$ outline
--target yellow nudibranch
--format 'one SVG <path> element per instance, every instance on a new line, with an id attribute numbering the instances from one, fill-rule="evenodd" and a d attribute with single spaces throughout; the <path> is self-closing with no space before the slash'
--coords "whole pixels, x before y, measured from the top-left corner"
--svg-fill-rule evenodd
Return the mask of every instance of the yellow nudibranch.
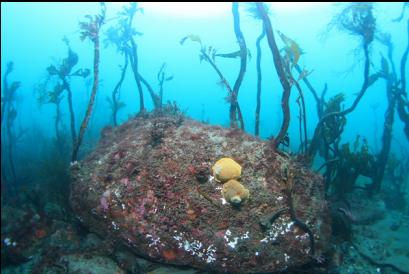
<path id="1" fill-rule="evenodd" d="M 213 174 L 214 177 L 217 182 L 224 183 L 228 181 L 233 179 L 237 179 L 241 177 L 241 166 L 231 158 L 222 158 L 216 162 L 212 168 Z"/>

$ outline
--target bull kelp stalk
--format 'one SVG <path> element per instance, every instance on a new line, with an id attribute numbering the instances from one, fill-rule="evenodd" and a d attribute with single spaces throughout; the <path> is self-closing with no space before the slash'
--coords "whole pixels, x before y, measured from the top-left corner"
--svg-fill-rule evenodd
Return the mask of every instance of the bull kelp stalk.
<path id="1" fill-rule="evenodd" d="M 121 69 L 121 73 L 120 78 L 114 89 L 112 93 L 112 117 L 114 125 L 115 126 L 117 126 L 117 114 L 120 108 L 124 106 L 124 104 L 123 103 L 119 101 L 119 94 L 126 72 L 128 65 L 128 57 L 126 53 L 124 56 L 124 65 Z"/>
<path id="2" fill-rule="evenodd" d="M 232 9 L 234 25 L 234 30 L 240 49 L 240 55 L 239 53 L 240 61 L 240 68 L 238 76 L 235 83 L 233 87 L 233 91 L 231 100 L 230 111 L 230 127 L 237 128 L 237 116 L 238 114 L 241 129 L 244 130 L 244 122 L 240 108 L 238 104 L 238 95 L 241 84 L 243 80 L 246 69 L 247 63 L 247 50 L 246 43 L 244 37 L 240 28 L 240 18 L 238 6 L 239 6 L 237 2 L 233 2 L 232 5 Z"/>
<path id="3" fill-rule="evenodd" d="M 138 46 L 134 38 L 135 35 L 143 35 L 132 27 L 133 19 L 137 11 L 143 12 L 143 8 L 138 8 L 137 3 L 132 2 L 129 6 L 125 6 L 118 14 L 118 24 L 108 29 L 106 42 L 115 44 L 118 50 L 126 56 L 129 60 L 138 91 L 140 104 L 140 112 L 145 112 L 144 96 L 142 88 L 142 83 L 146 86 L 153 102 L 154 108 L 159 108 L 159 96 L 155 94 L 155 93 L 148 83 L 141 75 L 139 71 L 139 67 Z"/>
<path id="4" fill-rule="evenodd" d="M 406 80 L 405 75 L 407 58 L 409 53 L 409 19 L 407 22 L 407 33 L 408 41 L 406 49 L 401 59 L 400 66 L 400 80 L 401 84 L 400 89 L 397 96 L 397 110 L 399 117 L 404 124 L 404 131 L 405 135 L 409 142 L 409 103 L 407 95 L 406 86 Z"/>
<path id="5" fill-rule="evenodd" d="M 160 99 L 158 95 L 155 92 L 152 87 L 149 83 L 145 78 L 143 78 L 141 74 L 138 74 L 139 76 L 140 81 L 143 83 L 148 90 L 148 91 L 151 96 L 152 101 L 154 106 L 154 109 L 157 109 L 161 107 L 160 104 Z"/>
<path id="6" fill-rule="evenodd" d="M 393 90 L 394 78 L 392 75 L 388 75 L 386 79 L 387 85 L 387 89 L 386 87 L 387 92 L 388 106 L 385 115 L 384 127 L 382 139 L 382 147 L 380 152 L 377 158 L 376 167 L 376 173 L 373 179 L 372 190 L 376 192 L 380 190 L 381 183 L 383 179 L 386 166 L 391 146 L 392 137 L 392 133 L 396 103 L 396 96 Z"/>
<path id="7" fill-rule="evenodd" d="M 133 19 L 137 11 L 142 11 L 142 8 L 138 8 L 137 3 L 132 2 L 129 6 L 125 6 L 118 14 L 118 23 L 107 30 L 107 37 L 104 41 L 106 45 L 114 44 L 119 52 L 124 55 L 127 60 L 130 64 L 137 87 L 139 98 L 139 111 L 144 113 L 145 109 L 144 96 L 141 83 L 147 87 L 155 108 L 158 108 L 159 103 L 159 99 L 149 84 L 141 75 L 139 71 L 139 67 L 138 48 L 134 38 L 135 35 L 144 35 L 137 31 L 132 27 Z"/>
<path id="8" fill-rule="evenodd" d="M 170 81 L 173 79 L 173 75 L 169 76 L 166 76 L 166 62 L 164 62 L 161 67 L 157 75 L 157 77 L 159 84 L 159 108 L 162 108 L 163 104 L 163 95 L 164 89 L 163 91 L 164 82 L 166 81 Z"/>
<path id="9" fill-rule="evenodd" d="M 299 95 L 296 101 L 299 107 L 299 118 L 300 140 L 300 150 L 303 155 L 306 151 L 305 147 L 307 143 L 307 131 L 306 110 L 304 97 L 303 92 L 299 84 L 299 81 L 309 75 L 312 72 L 305 69 L 305 68 L 299 72 L 299 76 L 297 80 L 293 77 L 292 72 L 292 68 L 297 65 L 300 57 L 303 52 L 297 43 L 293 40 L 286 36 L 281 32 L 277 31 L 279 36 L 283 41 L 286 46 L 282 49 L 285 53 L 282 58 L 282 62 L 286 76 L 290 84 L 290 86 L 295 85 Z"/>
<path id="10" fill-rule="evenodd" d="M 12 129 L 15 119 L 17 116 L 17 112 L 15 108 L 15 107 L 10 104 L 9 105 L 7 113 L 6 126 L 6 130 L 8 142 L 7 141 L 8 147 L 8 159 L 11 173 L 12 177 L 12 185 L 16 185 L 16 174 L 14 162 L 13 151 L 13 143 L 14 145 L 13 138 Z"/>
<path id="11" fill-rule="evenodd" d="M 182 38 L 180 42 L 183 45 L 187 39 L 200 44 L 200 61 L 204 60 L 208 62 L 220 77 L 220 83 L 227 88 L 228 93 L 226 100 L 230 105 L 229 113 L 230 127 L 233 128 L 237 128 L 238 121 L 239 119 L 240 127 L 244 131 L 244 121 L 240 106 L 237 100 L 240 86 L 243 80 L 246 69 L 248 52 L 244 38 L 240 28 L 240 20 L 238 8 L 238 3 L 232 3 L 232 9 L 235 34 L 241 50 L 235 52 L 224 54 L 216 54 L 216 49 L 211 46 L 207 47 L 203 45 L 200 37 L 193 34 L 188 35 Z M 240 68 L 238 76 L 232 89 L 229 83 L 215 64 L 215 57 L 230 58 L 235 58 L 240 57 Z"/>
<path id="12" fill-rule="evenodd" d="M 404 17 L 406 8 L 409 8 L 409 2 L 404 2 L 403 4 L 402 2 L 402 7 L 400 15 L 396 18 L 391 21 L 393 22 L 400 22 L 403 18 Z"/>
<path id="13" fill-rule="evenodd" d="M 19 141 L 21 137 L 24 132 L 21 132 L 20 135 L 16 135 L 14 128 L 15 120 L 17 116 L 17 111 L 14 105 L 10 104 L 6 116 L 7 116 L 5 125 L 5 129 L 7 138 L 4 143 L 8 148 L 3 150 L 7 153 L 7 161 L 2 161 L 2 180 L 4 180 L 9 188 L 10 188 L 11 192 L 15 192 L 17 184 L 17 175 L 14 160 L 14 150 L 16 145 Z M 3 171 L 6 164 L 8 164 L 9 169 L 11 176 L 10 180 L 6 180 L 6 175 Z M 2 143 L 3 145 L 3 140 Z"/>
<path id="14" fill-rule="evenodd" d="M 310 82 L 307 75 L 303 75 L 303 71 L 299 65 L 295 64 L 295 68 L 299 74 L 304 83 L 312 94 L 316 102 L 316 107 L 317 113 L 319 120 L 323 116 L 324 110 L 324 106 L 326 105 L 325 98 L 326 93 L 328 88 L 325 82 L 324 88 L 319 97 L 317 92 Z M 323 135 L 324 151 L 324 159 L 326 162 L 319 168 L 317 172 L 323 168 L 327 166 L 325 173 L 326 175 L 332 173 L 331 168 L 330 168 L 335 161 L 337 161 L 337 158 L 329 159 L 329 150 L 336 151 L 330 148 L 331 143 L 335 144 L 335 149 L 338 145 L 339 139 L 334 142 L 328 142 L 325 134 Z M 307 153 L 308 147 L 308 141 L 304 146 L 305 151 L 303 152 Z M 306 126 L 304 126 L 304 136 L 305 135 L 304 139 L 308 140 L 306 136 L 307 136 L 306 131 Z M 339 130 L 338 133 L 341 134 L 343 130 Z M 329 178 L 329 176 L 324 176 L 325 179 Z M 304 120 L 304 125 L 308 123 Z M 306 112 L 304 109 L 304 116 Z M 300 135 L 302 134 L 300 128 Z M 300 125 L 301 123 L 301 117 L 300 119 Z M 333 126 L 330 127 L 333 129 Z"/>
<path id="15" fill-rule="evenodd" d="M 406 82 L 406 73 L 405 75 L 406 68 L 406 64 L 409 52 L 409 18 L 407 21 L 407 37 L 408 41 L 407 42 L 407 46 L 403 55 L 401 59 L 400 66 L 401 85 L 401 94 L 405 96 L 405 97 L 407 101 Z M 408 107 L 408 104 L 405 105 Z"/>
<path id="16" fill-rule="evenodd" d="M 57 77 L 62 82 L 62 86 L 67 93 L 67 100 L 69 112 L 70 122 L 70 129 L 71 133 L 72 143 L 74 145 L 77 137 L 75 125 L 75 118 L 73 105 L 72 98 L 72 92 L 69 81 L 70 77 L 76 76 L 86 78 L 89 74 L 89 70 L 81 68 L 72 73 L 72 69 L 75 67 L 78 62 L 78 56 L 71 48 L 68 39 L 64 38 L 63 40 L 67 46 L 68 50 L 67 58 L 66 56 L 61 63 L 57 65 L 53 64 L 47 67 L 47 72 L 50 77 Z M 43 88 L 46 88 L 47 83 L 45 83 Z M 46 96 L 48 94 L 43 94 Z"/>
<path id="17" fill-rule="evenodd" d="M 265 37 L 265 29 L 263 24 L 262 26 L 262 32 L 259 36 L 256 41 L 257 55 L 256 59 L 257 79 L 257 89 L 256 102 L 255 123 L 255 135 L 259 137 L 260 112 L 261 108 L 261 88 L 262 78 L 261 65 L 261 61 L 262 53 L 260 44 L 262 39 Z"/>
<path id="18" fill-rule="evenodd" d="M 139 96 L 140 105 L 139 112 L 141 113 L 145 112 L 144 99 L 142 87 L 141 82 L 138 71 L 138 62 L 137 45 L 134 40 L 135 39 L 131 38 L 131 49 L 132 49 L 130 54 L 128 54 L 131 65 L 136 83 L 137 85 Z"/>
<path id="19" fill-rule="evenodd" d="M 220 79 L 220 83 L 222 83 L 226 88 L 228 92 L 228 96 L 231 97 L 233 93 L 233 90 L 230 85 L 226 78 L 223 75 L 220 70 L 216 65 L 215 63 L 206 52 L 204 47 L 203 49 L 202 47 L 201 53 L 203 57 L 203 59 L 209 62 L 209 63 L 216 72 L 218 75 Z"/>
<path id="20" fill-rule="evenodd" d="M 141 82 L 147 86 L 148 90 L 155 108 L 159 108 L 159 98 L 150 87 L 146 80 L 140 75 L 139 70 L 139 66 L 138 47 L 135 41 L 134 37 L 134 33 L 138 33 L 131 28 L 134 16 L 137 11 L 142 11 L 142 9 L 137 7 L 137 3 L 131 3 L 129 8 L 125 10 L 128 12 L 128 25 L 125 33 L 127 33 L 129 37 L 130 46 L 127 42 L 128 55 L 131 65 L 138 90 L 140 102 L 140 112 L 144 112 L 146 110 L 144 104 L 144 97 Z"/>
<path id="21" fill-rule="evenodd" d="M 3 79 L 3 83 L 2 96 L 3 97 L 1 101 L 1 126 L 3 126 L 3 120 L 5 116 L 6 110 L 8 111 L 11 103 L 14 97 L 15 91 L 19 88 L 20 84 L 20 82 L 19 81 L 15 81 L 11 83 L 11 85 L 8 84 L 8 76 L 13 70 L 14 63 L 12 62 L 8 62 L 6 68 Z"/>
<path id="22" fill-rule="evenodd" d="M 93 19 L 89 14 L 87 17 L 90 20 L 87 22 L 80 22 L 81 34 L 81 39 L 89 38 L 94 44 L 94 61 L 93 70 L 94 78 L 93 85 L 89 102 L 87 108 L 86 113 L 82 122 L 77 140 L 73 147 L 72 161 L 77 161 L 78 152 L 80 147 L 87 127 L 92 114 L 92 110 L 95 100 L 98 87 L 99 77 L 99 72 L 100 46 L 99 35 L 100 29 L 105 20 L 106 8 L 105 4 L 101 2 L 101 14 L 95 15 Z"/>
<path id="23" fill-rule="evenodd" d="M 61 102 L 63 98 L 62 95 L 65 89 L 64 84 L 58 83 L 53 87 L 51 91 L 47 90 L 47 83 L 43 83 L 45 84 L 40 85 L 38 89 L 39 93 L 39 97 L 37 99 L 39 105 L 50 104 L 54 104 L 56 108 L 56 111 L 54 123 L 55 134 L 57 147 L 61 153 L 62 152 L 63 142 L 60 130 L 61 116 Z"/>
<path id="24" fill-rule="evenodd" d="M 291 85 L 286 75 L 282 61 L 281 56 L 276 43 L 273 30 L 271 23 L 264 6 L 263 3 L 256 3 L 260 16 L 263 21 L 266 32 L 268 43 L 273 56 L 274 64 L 281 84 L 283 88 L 283 93 L 281 101 L 282 110 L 283 114 L 283 121 L 278 135 L 274 138 L 273 145 L 276 149 L 283 140 L 286 135 L 289 126 L 290 118 L 289 100 L 290 96 L 291 89 Z"/>
<path id="25" fill-rule="evenodd" d="M 59 74 L 59 76 L 63 83 L 64 87 L 67 92 L 67 100 L 69 108 L 70 120 L 70 125 L 71 137 L 74 145 L 77 139 L 77 138 L 75 126 L 75 118 L 72 100 L 72 92 L 69 84 L 67 81 L 66 77 L 61 74 Z"/>
<path id="26" fill-rule="evenodd" d="M 61 134 L 59 128 L 59 126 L 61 122 L 61 112 L 60 105 L 62 98 L 60 95 L 62 90 L 61 87 L 62 86 L 57 86 L 55 92 L 56 92 L 56 96 L 57 97 L 53 98 L 53 103 L 55 104 L 56 108 L 56 112 L 54 124 L 56 137 L 56 140 L 58 148 L 62 151 L 62 141 Z"/>
<path id="27" fill-rule="evenodd" d="M 215 63 L 212 59 L 206 52 L 206 51 L 205 47 L 202 47 L 201 51 L 201 55 L 204 60 L 208 61 L 208 62 L 216 72 L 218 75 L 220 79 L 220 83 L 222 83 L 226 88 L 228 92 L 228 97 L 231 97 L 233 93 L 233 89 L 231 87 L 229 83 Z"/>
<path id="28" fill-rule="evenodd" d="M 13 126 L 15 120 L 17 116 L 17 111 L 13 104 L 15 97 L 16 90 L 20 87 L 20 81 L 13 81 L 10 86 L 8 83 L 8 78 L 9 74 L 13 71 L 13 62 L 8 62 L 4 76 L 4 87 L 2 91 L 3 93 L 1 115 L 1 123 L 6 116 L 5 128 L 7 137 L 7 152 L 8 162 L 10 169 L 12 179 L 9 185 L 12 191 L 16 183 L 16 173 L 14 164 L 13 149 L 16 139 L 12 131 Z M 2 169 L 2 180 L 5 175 Z M 4 160 L 1 164 L 3 165 Z M 3 139 L 1 143 L 3 144 Z M 3 124 L 0 125 L 3 126 Z"/>
<path id="29" fill-rule="evenodd" d="M 325 122 L 336 116 L 345 116 L 354 111 L 368 88 L 375 82 L 376 82 L 380 75 L 378 74 L 369 75 L 370 64 L 369 47 L 374 38 L 375 24 L 375 19 L 372 12 L 372 3 L 352 3 L 346 8 L 335 18 L 335 22 L 340 29 L 355 35 L 361 36 L 362 40 L 362 49 L 363 47 L 365 61 L 363 75 L 364 81 L 358 94 L 351 106 L 341 111 L 328 113 L 321 118 L 316 126 L 312 140 L 308 149 L 308 157 L 312 163 L 312 161 L 318 148 L 319 140 Z"/>
<path id="30" fill-rule="evenodd" d="M 307 144 L 308 140 L 307 133 L 307 126 L 306 109 L 304 96 L 301 88 L 298 82 L 293 79 L 292 80 L 292 81 L 296 87 L 297 91 L 299 92 L 299 96 L 297 100 L 297 102 L 299 106 L 300 111 L 299 115 L 299 119 L 300 139 L 301 153 L 306 153 L 307 149 Z"/>
<path id="31" fill-rule="evenodd" d="M 122 20 L 123 34 L 123 39 L 124 47 L 126 51 L 126 56 L 128 56 L 137 86 L 139 97 L 139 112 L 145 112 L 144 97 L 141 82 L 138 71 L 139 60 L 138 55 L 138 49 L 137 45 L 133 36 L 138 33 L 132 29 L 132 24 L 135 13 L 139 10 L 136 3 L 131 3 L 129 7 L 124 9 L 123 13 L 121 14 L 126 16 Z"/>
<path id="32" fill-rule="evenodd" d="M 234 58 L 237 56 L 237 52 L 226 54 L 216 54 L 216 49 L 212 47 L 207 47 L 203 45 L 201 40 L 199 36 L 192 34 L 186 36 L 181 39 L 180 44 L 183 45 L 187 39 L 188 40 L 200 44 L 200 52 L 199 56 L 201 61 L 203 60 L 207 61 L 216 72 L 220 78 L 219 83 L 227 89 L 227 94 L 226 99 L 231 105 L 232 101 L 233 91 L 229 83 L 215 63 L 215 57 L 217 56 L 227 58 Z M 237 110 L 239 115 L 239 119 L 242 119 L 242 117 L 239 105 L 237 104 Z"/>
<path id="33" fill-rule="evenodd" d="M 59 78 L 60 78 L 67 93 L 67 101 L 69 109 L 70 121 L 70 127 L 72 142 L 73 146 L 75 144 L 77 137 L 75 123 L 75 118 L 72 100 L 72 91 L 70 85 L 67 80 L 67 76 L 70 72 L 72 68 L 78 61 L 78 55 L 74 52 L 72 50 L 67 39 L 63 39 L 68 48 L 68 55 L 61 64 L 60 68 L 55 71 Z M 51 76 L 52 75 L 54 66 L 50 66 L 47 70 Z"/>
<path id="34" fill-rule="evenodd" d="M 323 114 L 325 102 L 325 97 L 327 90 L 327 84 L 325 83 L 323 91 L 321 92 L 321 96 L 319 97 L 314 87 L 313 87 L 308 79 L 307 75 L 305 75 L 302 79 L 305 84 L 312 94 L 316 102 L 316 108 L 318 117 L 320 120 Z M 304 153 L 307 154 L 308 148 L 308 142 L 306 124 L 307 126 L 306 115 L 305 104 L 304 100 L 302 100 L 303 106 L 304 112 L 303 110 L 304 119 L 303 124 L 304 122 L 304 138 L 305 140 Z M 325 135 L 323 140 L 325 144 L 324 151 L 325 149 L 325 159 L 329 163 L 334 162 L 330 160 L 332 159 L 328 159 L 328 155 L 329 145 L 326 140 Z M 302 70 L 298 64 L 294 66 L 301 77 L 303 71 Z M 300 91 L 299 85 L 297 81 L 297 89 Z M 300 119 L 300 125 L 301 123 L 301 117 Z M 328 167 L 327 169 L 326 173 L 327 171 L 328 173 Z M 327 166 L 326 164 L 323 166 Z M 301 128 L 300 131 L 301 133 Z M 324 177 L 327 178 L 329 177 Z"/>
<path id="35" fill-rule="evenodd" d="M 315 89 L 310 82 L 306 74 L 302 79 L 305 84 L 312 94 L 316 102 L 317 106 L 317 113 L 319 118 L 321 118 L 323 110 L 324 101 L 322 95 L 320 99 L 318 96 L 318 94 Z M 302 70 L 299 64 L 295 64 L 295 68 L 300 75 L 302 74 Z M 325 91 L 326 89 L 326 85 L 324 89 Z"/>
<path id="36" fill-rule="evenodd" d="M 166 63 L 163 63 L 157 75 L 157 77 L 159 84 L 160 89 L 159 92 L 159 96 L 160 108 L 162 107 L 163 101 L 163 86 L 165 79 L 165 73 Z"/>
<path id="37" fill-rule="evenodd" d="M 393 126 L 395 109 L 397 104 L 399 105 L 399 98 L 404 99 L 401 96 L 405 94 L 405 79 L 404 75 L 405 69 L 405 65 L 409 49 L 409 40 L 408 45 L 401 59 L 401 80 L 398 82 L 395 66 L 393 59 L 393 52 L 394 48 L 389 34 L 381 35 L 380 42 L 384 44 L 388 49 L 388 61 L 386 59 L 382 57 L 382 70 L 381 75 L 386 81 L 386 88 L 388 103 L 387 109 L 385 113 L 384 130 L 383 128 L 382 145 L 381 150 L 377 156 L 376 167 L 376 173 L 373 179 L 372 191 L 378 192 L 381 187 L 381 183 L 383 179 L 390 152 L 392 137 Z M 408 41 L 409 39 L 409 19 L 408 21 Z M 389 68 L 388 62 L 391 65 L 392 71 Z M 398 108 L 398 115 L 400 112 Z M 399 84 L 401 84 L 400 89 Z"/>
<path id="38" fill-rule="evenodd" d="M 136 3 L 131 3 L 129 8 L 125 8 L 123 13 L 127 16 L 127 25 L 125 22 L 123 26 L 124 28 L 124 36 L 125 40 L 124 42 L 127 53 L 126 55 L 128 56 L 137 86 L 139 97 L 139 112 L 145 112 L 144 97 L 141 82 L 138 71 L 139 60 L 138 55 L 138 51 L 137 45 L 133 36 L 134 32 L 132 28 L 132 24 L 135 13 L 139 10 Z"/>

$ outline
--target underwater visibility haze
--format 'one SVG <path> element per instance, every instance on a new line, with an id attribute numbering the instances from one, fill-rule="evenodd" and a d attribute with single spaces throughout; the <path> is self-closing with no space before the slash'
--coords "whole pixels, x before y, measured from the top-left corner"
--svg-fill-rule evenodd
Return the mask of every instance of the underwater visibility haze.
<path id="1" fill-rule="evenodd" d="M 360 2 L 356 3 L 181 3 L 102 3 L 1 3 L 1 272 L 8 273 L 369 273 L 409 273 L 409 196 L 409 113 L 407 60 L 409 52 L 409 4 L 405 2 L 387 3 Z"/>

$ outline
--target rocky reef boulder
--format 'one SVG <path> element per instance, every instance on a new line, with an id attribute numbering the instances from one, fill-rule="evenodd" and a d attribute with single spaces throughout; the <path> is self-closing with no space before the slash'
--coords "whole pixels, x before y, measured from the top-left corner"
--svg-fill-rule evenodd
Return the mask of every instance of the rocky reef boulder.
<path id="1" fill-rule="evenodd" d="M 323 181 L 321 176 L 313 173 L 283 153 L 278 153 L 272 150 L 270 143 L 246 134 L 241 131 L 206 125 L 177 115 L 167 116 L 148 115 L 135 118 L 116 128 L 107 128 L 102 131 L 101 140 L 94 152 L 82 161 L 72 163 L 72 180 L 70 202 L 80 221 L 92 231 L 105 238 L 109 238 L 120 244 L 127 245 L 132 252 L 155 261 L 178 265 L 187 265 L 209 271 L 241 273 L 273 272 L 295 269 L 307 265 L 327 251 L 330 233 L 329 214 L 324 197 Z M 211 170 L 214 163 L 224 157 L 233 158 L 242 168 L 240 182 L 249 192 L 249 198 L 238 206 L 225 201 L 222 194 L 223 184 L 215 181 Z"/>

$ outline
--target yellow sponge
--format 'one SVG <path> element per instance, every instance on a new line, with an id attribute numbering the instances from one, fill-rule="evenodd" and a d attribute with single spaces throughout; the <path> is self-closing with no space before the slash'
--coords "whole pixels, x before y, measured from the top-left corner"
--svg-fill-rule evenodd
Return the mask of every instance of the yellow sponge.
<path id="1" fill-rule="evenodd" d="M 222 158 L 216 162 L 212 168 L 213 174 L 214 177 L 217 182 L 219 182 L 223 183 L 233 179 L 236 179 L 240 178 L 241 174 L 241 166 L 231 158 Z"/>
<path id="2" fill-rule="evenodd" d="M 226 201 L 234 205 L 239 205 L 249 198 L 249 190 L 244 187 L 241 183 L 235 180 L 229 180 L 228 182 L 223 185 L 222 193 Z"/>

